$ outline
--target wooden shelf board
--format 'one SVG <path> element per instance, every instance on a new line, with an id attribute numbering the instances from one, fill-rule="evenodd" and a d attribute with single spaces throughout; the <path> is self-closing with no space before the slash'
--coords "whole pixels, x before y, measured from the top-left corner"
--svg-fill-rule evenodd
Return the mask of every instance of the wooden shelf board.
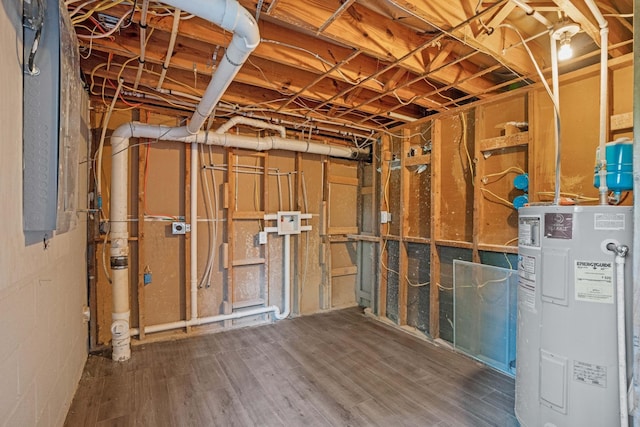
<path id="1" fill-rule="evenodd" d="M 480 151 L 489 151 L 513 147 L 527 145 L 529 142 L 529 133 L 527 131 L 523 132 L 488 139 L 484 139 L 480 141 Z"/>

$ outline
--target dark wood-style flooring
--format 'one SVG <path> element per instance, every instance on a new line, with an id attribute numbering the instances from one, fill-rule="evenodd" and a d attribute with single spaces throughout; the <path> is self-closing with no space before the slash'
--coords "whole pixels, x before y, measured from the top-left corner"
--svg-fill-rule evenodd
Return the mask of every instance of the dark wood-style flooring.
<path id="1" fill-rule="evenodd" d="M 90 355 L 66 420 L 65 426 L 348 426 L 518 426 L 513 411 L 514 381 L 472 360 L 365 317 L 359 309 L 354 308 L 282 321 L 272 324 L 134 347 L 131 361 L 117 364 L 105 356 Z"/>

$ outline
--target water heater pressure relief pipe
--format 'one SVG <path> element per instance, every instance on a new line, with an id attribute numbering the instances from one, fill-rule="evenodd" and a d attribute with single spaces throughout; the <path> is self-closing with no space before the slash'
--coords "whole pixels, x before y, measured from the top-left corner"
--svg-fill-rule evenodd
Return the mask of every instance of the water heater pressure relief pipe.
<path id="1" fill-rule="evenodd" d="M 628 427 L 628 408 L 627 385 L 626 343 L 625 308 L 625 277 L 624 279 L 625 260 L 629 250 L 629 247 L 625 245 L 617 245 L 614 243 L 610 243 L 606 246 L 609 251 L 615 252 L 616 274 L 616 302 L 617 324 L 618 369 L 619 400 L 620 422 L 620 427 Z"/>

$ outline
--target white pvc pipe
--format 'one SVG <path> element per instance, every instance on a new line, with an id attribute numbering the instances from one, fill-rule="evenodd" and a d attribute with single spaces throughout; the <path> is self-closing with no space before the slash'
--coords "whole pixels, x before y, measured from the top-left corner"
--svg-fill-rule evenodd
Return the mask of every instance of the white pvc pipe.
<path id="1" fill-rule="evenodd" d="M 283 267 L 284 285 L 284 311 L 281 313 L 274 313 L 274 317 L 279 320 L 286 318 L 290 313 L 290 300 L 291 296 L 290 275 L 290 235 L 288 234 L 283 235 L 284 241 L 284 263 Z"/>
<path id="2" fill-rule="evenodd" d="M 614 244 L 610 244 L 606 247 L 616 253 L 615 261 L 616 265 L 616 302 L 617 324 L 618 373 L 619 397 L 620 427 L 628 427 L 627 369 L 626 358 L 626 323 L 625 308 L 625 261 L 628 251 L 628 247 L 624 245 L 617 246 Z"/>
<path id="3" fill-rule="evenodd" d="M 201 318 L 193 317 L 189 320 L 179 321 L 162 324 L 147 326 L 144 329 L 145 333 L 154 333 L 183 328 L 190 326 L 196 326 L 257 315 L 272 313 L 275 319 L 282 320 L 288 317 L 290 313 L 291 286 L 290 285 L 290 235 L 284 235 L 284 251 L 283 270 L 284 282 L 283 280 L 284 294 L 283 311 L 280 311 L 279 307 L 275 305 L 231 313 L 205 317 Z M 133 328 L 129 331 L 131 335 L 137 335 L 141 332 L 138 328 Z"/>
<path id="4" fill-rule="evenodd" d="M 196 134 L 200 129 L 236 75 L 247 58 L 259 43 L 260 37 L 257 24 L 252 15 L 235 0 L 211 0 L 207 1 L 179 0 L 164 0 L 164 2 L 207 20 L 226 30 L 233 32 L 233 37 L 222 58 L 189 123 L 186 127 L 180 128 L 184 135 Z"/>
<path id="5" fill-rule="evenodd" d="M 144 66 L 145 61 L 146 41 L 146 30 L 147 26 L 146 21 L 149 0 L 144 0 L 142 6 L 141 16 L 139 25 L 140 29 L 140 54 L 138 60 L 138 67 L 134 84 L 134 89 L 137 89 L 139 84 Z"/>
<path id="6" fill-rule="evenodd" d="M 546 27 L 549 28 L 553 25 L 548 19 L 538 12 L 535 9 L 525 2 L 521 0 L 511 0 L 512 2 L 525 11 L 526 14 L 532 16 Z"/>
<path id="7" fill-rule="evenodd" d="M 179 27 L 181 10 L 176 8 L 174 12 L 172 28 L 171 34 L 166 56 L 156 89 L 158 92 L 161 88 L 168 68 L 172 57 Z"/>
<path id="8" fill-rule="evenodd" d="M 601 57 L 600 82 L 600 124 L 598 157 L 600 185 L 599 184 L 600 205 L 607 205 L 607 195 L 608 193 L 607 180 L 606 149 L 607 135 L 608 105 L 608 23 L 593 0 L 584 0 L 600 26 Z"/>
<path id="9" fill-rule="evenodd" d="M 196 319 L 198 316 L 198 291 L 197 268 L 197 247 L 198 242 L 197 235 L 197 225 L 198 221 L 197 210 L 198 205 L 197 198 L 198 173 L 199 169 L 198 144 L 195 142 L 191 142 L 191 158 L 190 181 L 190 223 L 191 227 L 190 236 L 190 289 L 191 319 Z"/>
<path id="10" fill-rule="evenodd" d="M 174 141 L 194 144 L 201 143 L 261 151 L 273 149 L 311 153 L 346 158 L 356 158 L 367 154 L 367 150 L 349 147 L 327 145 L 305 141 L 291 140 L 277 137 L 261 138 L 201 131 L 194 135 L 185 136 L 183 128 L 176 128 L 132 122 L 119 126 L 111 135 L 112 153 L 111 211 L 111 239 L 112 243 L 110 252 L 112 269 L 113 316 L 112 331 L 113 360 L 120 361 L 128 360 L 130 356 L 129 335 L 129 291 L 128 270 L 127 187 L 129 138 L 134 137 Z M 197 308 L 197 280 L 194 287 L 193 279 L 197 276 L 193 272 L 195 256 L 192 255 L 191 300 L 192 320 L 176 322 L 165 330 L 220 321 L 257 314 L 252 311 L 241 312 L 225 315 L 234 317 L 224 317 L 214 316 L 209 318 L 197 319 Z M 290 292 L 289 286 L 285 286 L 285 308 L 282 314 L 276 306 L 263 308 L 261 313 L 272 312 L 277 319 L 288 317 Z M 192 227 L 192 246 L 195 233 Z M 151 327 L 146 331 L 151 333 L 155 330 Z M 284 268 L 287 275 L 288 262 Z M 192 203 L 198 199 L 192 196 Z M 196 212 L 192 207 L 192 213 Z"/>
<path id="11" fill-rule="evenodd" d="M 266 137 L 224 134 L 202 131 L 192 135 L 185 133 L 184 127 L 170 127 L 158 125 L 150 125 L 138 122 L 132 122 L 122 125 L 114 131 L 112 138 L 126 138 L 135 137 L 189 143 L 195 142 L 204 144 L 253 150 L 257 151 L 280 150 L 317 154 L 343 158 L 357 159 L 368 155 L 368 151 L 360 148 L 317 143 L 309 141 L 302 141 L 272 136 Z M 116 161 L 115 155 L 113 161 Z"/>
<path id="12" fill-rule="evenodd" d="M 230 129 L 238 124 L 242 124 L 258 128 L 265 129 L 271 129 L 279 132 L 282 138 L 286 138 L 286 130 L 284 126 L 270 123 L 242 116 L 234 116 L 229 120 L 215 130 L 215 133 L 222 134 L 226 133 Z"/>
<path id="13" fill-rule="evenodd" d="M 552 88 L 554 108 L 555 153 L 556 159 L 554 205 L 559 205 L 560 199 L 561 175 L 561 139 L 559 123 L 560 117 L 559 83 L 559 77 L 557 51 L 557 42 L 554 37 L 550 37 L 550 45 L 552 65 Z"/>
<path id="14" fill-rule="evenodd" d="M 110 258 L 112 273 L 112 322 L 111 329 L 112 335 L 113 361 L 124 361 L 130 359 L 129 330 L 129 288 L 128 263 L 129 247 L 128 243 L 127 200 L 128 166 L 128 152 L 129 140 L 117 137 L 117 132 L 122 126 L 114 131 L 111 141 L 113 157 L 111 176 L 110 227 L 111 244 L 110 249 Z M 115 161 L 120 158 L 125 161 Z"/>

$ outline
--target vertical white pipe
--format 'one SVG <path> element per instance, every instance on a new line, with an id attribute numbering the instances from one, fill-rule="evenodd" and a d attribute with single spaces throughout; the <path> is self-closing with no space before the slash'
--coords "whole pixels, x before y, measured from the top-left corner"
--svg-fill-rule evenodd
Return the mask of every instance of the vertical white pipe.
<path id="1" fill-rule="evenodd" d="M 552 66 L 552 86 L 554 109 L 555 150 L 556 162 L 555 181 L 554 204 L 559 206 L 560 199 L 561 177 L 561 139 L 559 122 L 560 117 L 559 77 L 557 51 L 557 42 L 554 37 L 550 37 L 550 42 Z"/>
<path id="2" fill-rule="evenodd" d="M 145 61 L 146 39 L 146 31 L 147 25 L 146 20 L 149 0 L 144 0 L 142 6 L 141 16 L 139 25 L 140 29 L 140 55 L 138 59 L 138 67 L 134 84 L 134 89 L 137 89 L 139 84 L 144 66 Z M 133 12 L 135 13 L 135 9 Z"/>
<path id="3" fill-rule="evenodd" d="M 166 73 L 172 58 L 175 44 L 179 27 L 181 10 L 177 7 L 174 12 L 173 22 L 172 26 L 172 30 L 165 60 L 163 64 L 161 74 L 158 81 L 156 88 L 157 91 L 160 91 L 166 75 Z"/>
<path id="4" fill-rule="evenodd" d="M 191 225 L 190 238 L 190 285 L 191 307 L 191 319 L 196 319 L 198 316 L 198 295 L 197 272 L 197 250 L 198 246 L 197 233 L 197 223 L 198 219 L 197 210 L 197 191 L 199 166 L 198 147 L 198 142 L 191 142 L 191 158 L 190 181 L 190 221 Z"/>
<path id="5" fill-rule="evenodd" d="M 127 202 L 128 167 L 128 153 L 129 139 L 118 135 L 116 130 L 111 138 L 113 160 L 111 176 L 110 229 L 111 242 L 110 251 L 110 261 L 112 272 L 112 322 L 111 329 L 112 335 L 113 361 L 124 361 L 130 359 L 129 312 L 129 291 L 128 260 L 129 250 L 128 239 Z"/>
<path id="6" fill-rule="evenodd" d="M 283 235 L 284 241 L 284 263 L 283 267 L 284 283 L 284 292 L 283 313 L 275 313 L 274 315 L 279 321 L 288 317 L 290 313 L 290 297 L 291 293 L 290 278 L 290 235 L 288 234 Z"/>
<path id="7" fill-rule="evenodd" d="M 585 0 L 585 3 L 598 22 L 600 27 L 600 40 L 601 44 L 600 59 L 601 63 L 600 76 L 600 126 L 598 155 L 600 186 L 599 184 L 600 205 L 607 205 L 607 195 L 608 191 L 607 182 L 606 148 L 607 136 L 608 106 L 608 23 L 593 0 Z"/>
<path id="8" fill-rule="evenodd" d="M 626 334 L 625 295 L 625 259 L 628 252 L 628 247 L 624 245 L 617 246 L 613 244 L 610 244 L 606 247 L 615 252 L 616 274 L 616 302 L 617 324 L 618 371 L 619 400 L 620 422 L 620 427 L 628 427 L 628 409 L 627 386 L 626 344 Z"/>

